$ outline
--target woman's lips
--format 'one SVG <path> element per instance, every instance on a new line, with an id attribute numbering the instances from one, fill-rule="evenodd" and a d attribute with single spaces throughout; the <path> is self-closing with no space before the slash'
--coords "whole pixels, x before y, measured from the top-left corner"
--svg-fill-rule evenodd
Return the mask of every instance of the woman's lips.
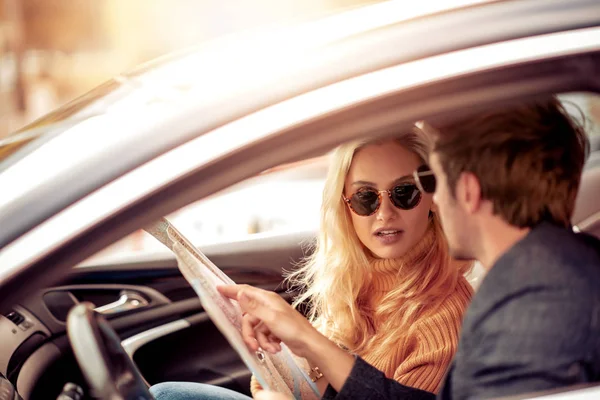
<path id="1" fill-rule="evenodd" d="M 393 244 L 399 241 L 403 236 L 404 231 L 391 229 L 385 230 L 378 230 L 374 235 L 379 242 L 384 245 L 388 245 Z"/>

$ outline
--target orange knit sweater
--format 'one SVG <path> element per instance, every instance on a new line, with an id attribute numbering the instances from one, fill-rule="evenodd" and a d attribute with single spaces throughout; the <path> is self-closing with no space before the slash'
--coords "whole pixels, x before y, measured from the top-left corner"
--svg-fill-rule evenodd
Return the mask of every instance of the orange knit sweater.
<path id="1" fill-rule="evenodd" d="M 460 277 L 455 289 L 435 310 L 425 310 L 415 323 L 410 335 L 388 343 L 388 348 L 385 357 L 376 357 L 370 349 L 380 344 L 387 337 L 388 333 L 377 329 L 379 324 L 375 320 L 375 334 L 367 349 L 359 354 L 364 360 L 383 372 L 387 376 L 405 385 L 436 393 L 439 389 L 446 371 L 457 349 L 459 335 L 464 313 L 470 301 L 472 294 L 472 288 L 465 278 Z M 373 264 L 376 269 L 377 276 L 375 280 L 376 290 L 371 304 L 376 308 L 379 301 L 394 283 L 397 278 L 391 268 L 398 260 L 379 260 Z"/>
<path id="2" fill-rule="evenodd" d="M 382 352 L 380 346 L 389 336 L 389 332 L 380 329 L 381 321 L 374 320 L 374 334 L 367 348 L 359 353 L 364 360 L 383 372 L 387 377 L 409 386 L 436 393 L 439 389 L 444 375 L 456 351 L 463 315 L 470 301 L 473 292 L 471 287 L 464 277 L 460 277 L 454 291 L 434 309 L 423 309 L 409 336 L 405 335 L 387 343 L 387 348 Z M 432 245 L 435 238 L 434 228 L 430 227 L 422 240 L 401 259 L 370 259 L 372 274 L 370 308 L 376 310 L 386 293 L 396 286 L 401 278 L 398 273 L 402 265 L 412 265 Z M 250 389 L 254 393 L 260 387 L 254 378 Z M 386 356 L 375 356 L 373 349 L 377 349 L 377 353 Z"/>

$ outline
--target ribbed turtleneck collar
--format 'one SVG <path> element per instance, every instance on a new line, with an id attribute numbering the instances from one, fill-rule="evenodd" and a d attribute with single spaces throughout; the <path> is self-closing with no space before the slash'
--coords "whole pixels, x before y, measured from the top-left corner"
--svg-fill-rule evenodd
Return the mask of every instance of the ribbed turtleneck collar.
<path id="1" fill-rule="evenodd" d="M 429 251 L 435 240 L 435 230 L 433 222 L 430 222 L 428 227 L 422 239 L 417 242 L 405 255 L 399 258 L 391 259 L 379 259 L 369 255 L 369 262 L 371 267 L 372 277 L 372 289 L 378 292 L 386 292 L 397 286 L 397 282 L 401 275 L 400 271 L 406 266 L 411 268 L 418 267 L 416 264 L 421 262 L 425 254 Z"/>

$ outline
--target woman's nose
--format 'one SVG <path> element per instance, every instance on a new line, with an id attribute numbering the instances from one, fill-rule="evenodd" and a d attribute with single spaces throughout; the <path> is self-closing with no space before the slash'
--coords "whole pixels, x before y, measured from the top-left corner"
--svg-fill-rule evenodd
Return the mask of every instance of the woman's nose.
<path id="1" fill-rule="evenodd" d="M 389 196 L 388 192 L 381 192 L 381 203 L 376 215 L 378 219 L 383 221 L 387 220 L 394 219 L 397 213 L 397 208 L 393 204 Z"/>

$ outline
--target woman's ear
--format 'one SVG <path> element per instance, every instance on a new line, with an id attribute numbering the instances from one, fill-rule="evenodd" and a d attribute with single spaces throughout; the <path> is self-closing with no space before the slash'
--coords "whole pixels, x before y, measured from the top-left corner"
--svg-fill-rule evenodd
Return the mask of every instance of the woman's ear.
<path id="1" fill-rule="evenodd" d="M 430 214 L 432 213 L 436 213 L 438 212 L 438 208 L 436 203 L 432 202 L 430 210 Z"/>
<path id="2" fill-rule="evenodd" d="M 433 202 L 432 201 L 430 208 L 428 216 L 429 219 L 431 219 L 435 216 L 433 215 L 438 212 L 438 208 L 436 204 Z"/>

